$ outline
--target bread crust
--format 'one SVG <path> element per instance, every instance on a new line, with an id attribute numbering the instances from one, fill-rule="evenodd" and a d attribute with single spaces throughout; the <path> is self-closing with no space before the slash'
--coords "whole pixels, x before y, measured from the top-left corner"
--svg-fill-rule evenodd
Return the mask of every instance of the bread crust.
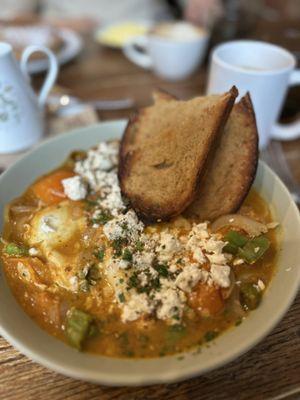
<path id="1" fill-rule="evenodd" d="M 178 194 L 178 198 L 174 198 L 165 204 L 159 203 L 159 201 L 148 201 L 136 191 L 129 190 L 126 185 L 128 177 L 131 177 L 132 169 L 139 161 L 141 149 L 135 148 L 135 141 L 139 134 L 140 130 L 140 125 L 147 116 L 147 113 L 151 113 L 153 108 L 149 107 L 141 110 L 130 119 L 125 130 L 120 147 L 118 175 L 122 194 L 127 198 L 137 213 L 144 221 L 151 222 L 159 220 L 168 220 L 180 213 L 191 204 L 195 197 L 207 163 L 214 149 L 214 144 L 218 139 L 227 120 L 234 103 L 236 97 L 238 93 L 234 86 L 225 96 L 223 105 L 224 109 L 219 119 L 214 122 L 214 133 L 207 138 L 207 145 L 203 157 L 198 161 L 197 168 L 196 177 L 186 189 L 183 193 Z M 165 101 L 172 101 L 173 97 L 160 91 L 158 96 L 155 98 L 156 102 Z"/>
<path id="2" fill-rule="evenodd" d="M 241 206 L 251 187 L 256 174 L 258 162 L 258 135 L 254 111 L 251 99 L 248 92 L 234 107 L 226 126 L 219 146 L 216 150 L 213 160 L 208 166 L 206 175 L 203 179 L 199 188 L 198 193 L 194 201 L 191 205 L 184 213 L 188 216 L 195 215 L 202 220 L 213 220 L 219 216 L 236 212 Z M 220 169 L 218 162 L 222 163 L 223 181 L 216 183 Z M 224 154 L 228 157 L 234 156 L 234 161 L 236 164 L 231 171 L 232 166 L 227 158 L 224 162 Z M 240 148 L 235 148 L 238 141 Z M 228 179 L 228 175 L 232 177 L 232 180 Z M 232 149 L 233 154 L 229 154 Z"/>

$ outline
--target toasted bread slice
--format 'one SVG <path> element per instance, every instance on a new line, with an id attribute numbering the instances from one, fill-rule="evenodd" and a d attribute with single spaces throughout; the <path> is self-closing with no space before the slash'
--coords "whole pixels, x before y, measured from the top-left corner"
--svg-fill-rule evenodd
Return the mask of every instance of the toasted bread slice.
<path id="1" fill-rule="evenodd" d="M 247 194 L 252 184 L 256 173 L 258 158 L 258 136 L 254 112 L 251 100 L 249 94 L 246 94 L 233 108 L 214 156 L 210 161 L 205 175 L 198 189 L 197 196 L 189 208 L 185 211 L 185 215 L 195 215 L 202 220 L 213 220 L 217 217 L 237 211 Z"/>
<path id="2" fill-rule="evenodd" d="M 230 91 L 222 95 L 214 95 L 196 98 L 188 101 L 179 101 L 171 99 L 167 101 L 160 101 L 152 106 L 141 110 L 134 118 L 129 121 L 121 142 L 119 162 L 119 177 L 122 194 L 128 198 L 132 206 L 141 217 L 148 221 L 161 220 L 167 220 L 181 213 L 194 199 L 199 183 L 212 150 L 226 122 L 237 95 L 237 90 L 234 86 Z"/>

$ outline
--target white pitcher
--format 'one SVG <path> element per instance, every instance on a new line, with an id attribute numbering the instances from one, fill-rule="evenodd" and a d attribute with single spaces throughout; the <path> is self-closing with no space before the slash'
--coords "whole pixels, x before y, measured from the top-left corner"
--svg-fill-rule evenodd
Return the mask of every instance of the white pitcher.
<path id="1" fill-rule="evenodd" d="M 8 43 L 0 42 L 0 153 L 7 153 L 20 151 L 29 147 L 38 141 L 42 136 L 44 132 L 44 107 L 47 96 L 53 85 L 56 79 L 58 71 L 58 65 L 55 55 L 48 49 L 42 46 L 28 46 L 22 54 L 20 67 L 13 54 L 12 48 Z M 49 60 L 49 69 L 40 93 L 36 96 L 30 85 L 30 79 L 27 68 L 28 61 L 31 55 L 37 51 L 45 53 Z"/>

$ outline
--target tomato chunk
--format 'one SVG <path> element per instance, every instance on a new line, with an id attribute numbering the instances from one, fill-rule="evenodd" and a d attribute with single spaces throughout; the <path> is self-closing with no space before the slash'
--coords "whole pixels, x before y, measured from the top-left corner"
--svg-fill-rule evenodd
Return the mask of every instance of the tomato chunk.
<path id="1" fill-rule="evenodd" d="M 222 298 L 220 289 L 214 286 L 210 286 L 206 284 L 199 283 L 195 288 L 191 294 L 189 300 L 189 305 L 198 313 L 203 316 L 209 316 L 214 315 L 220 312 L 224 307 L 224 302 Z"/>
<path id="2" fill-rule="evenodd" d="M 44 204 L 49 205 L 58 203 L 66 198 L 61 181 L 64 179 L 74 176 L 74 173 L 71 171 L 62 169 L 56 171 L 51 174 L 44 177 L 39 180 L 33 185 L 32 190 L 35 196 L 41 200 Z"/>

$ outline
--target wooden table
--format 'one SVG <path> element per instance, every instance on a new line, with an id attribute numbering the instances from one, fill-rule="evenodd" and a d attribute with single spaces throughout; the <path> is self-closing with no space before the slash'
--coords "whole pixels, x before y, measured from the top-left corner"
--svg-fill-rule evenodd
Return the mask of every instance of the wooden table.
<path id="1" fill-rule="evenodd" d="M 62 376 L 36 364 L 18 352 L 4 340 L 0 338 L 0 400 L 64 400 L 121 399 L 126 400 L 167 399 L 186 400 L 190 399 L 213 400 L 250 400 L 287 399 L 292 400 L 300 398 L 300 296 L 298 296 L 290 310 L 273 332 L 252 350 L 224 367 L 202 376 L 182 383 L 141 388 L 110 388 L 82 382 Z M 151 103 L 151 89 L 158 87 L 165 89 L 181 98 L 188 98 L 204 92 L 205 73 L 203 69 L 192 77 L 179 83 L 169 83 L 161 80 L 129 63 L 118 51 L 103 49 L 88 41 L 83 53 L 76 61 L 61 69 L 58 83 L 72 90 L 75 95 L 85 99 L 134 97 L 137 107 Z M 285 154 L 297 180 L 300 185 L 300 140 L 284 144 Z M 112 119 L 129 116 L 130 111 L 100 113 L 100 119 Z"/>

